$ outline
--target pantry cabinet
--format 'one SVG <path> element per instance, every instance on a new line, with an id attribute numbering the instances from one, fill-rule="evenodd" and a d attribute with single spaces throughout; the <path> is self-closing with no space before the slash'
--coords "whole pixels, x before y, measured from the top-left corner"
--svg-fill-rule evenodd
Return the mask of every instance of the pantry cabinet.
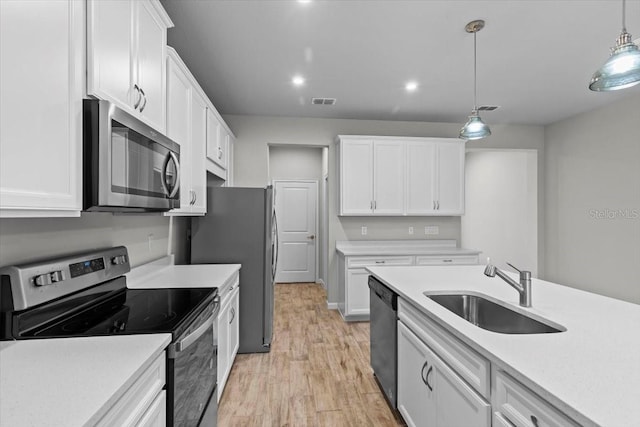
<path id="1" fill-rule="evenodd" d="M 113 102 L 160 132 L 165 133 L 166 81 L 166 69 L 165 65 L 167 29 L 173 26 L 171 20 L 157 0 L 124 0 L 120 1 L 88 0 L 87 8 L 87 94 Z"/>
<path id="2" fill-rule="evenodd" d="M 200 88 L 190 72 L 175 50 L 168 48 L 167 63 L 167 136 L 180 144 L 180 208 L 173 210 L 166 215 L 204 215 L 206 211 L 206 181 L 205 156 L 207 104 Z"/>
<path id="3" fill-rule="evenodd" d="M 463 140 L 448 138 L 420 138 L 365 136 L 339 136 L 340 215 L 363 216 L 373 215 L 394 216 L 443 216 L 462 215 L 464 211 L 464 166 L 465 146 Z"/>
<path id="4" fill-rule="evenodd" d="M 71 0 L 63 1 L 4 1 L 0 2 L 0 204 L 0 217 L 34 217 L 79 216 L 82 208 L 82 168 L 81 164 L 82 128 L 82 98 L 84 87 L 84 70 L 83 51 L 85 9 L 83 2 Z"/>

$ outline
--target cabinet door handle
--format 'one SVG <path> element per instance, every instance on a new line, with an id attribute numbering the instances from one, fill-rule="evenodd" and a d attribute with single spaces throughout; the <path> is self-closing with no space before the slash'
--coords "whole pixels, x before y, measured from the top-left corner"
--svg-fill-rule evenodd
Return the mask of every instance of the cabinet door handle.
<path id="1" fill-rule="evenodd" d="M 536 416 L 532 415 L 531 414 L 530 418 L 534 427 L 539 427 L 538 422 L 538 420 Z"/>
<path id="2" fill-rule="evenodd" d="M 374 201 L 374 210 L 378 209 L 377 208 L 377 201 Z"/>
<path id="3" fill-rule="evenodd" d="M 194 189 L 193 194 L 193 203 L 194 205 L 197 201 L 197 193 Z"/>
<path id="4" fill-rule="evenodd" d="M 436 203 L 437 202 L 433 201 L 433 210 L 436 210 Z"/>
<path id="5" fill-rule="evenodd" d="M 140 107 L 140 112 L 144 112 L 142 111 L 145 109 L 147 102 L 147 100 L 146 95 L 142 89 L 143 88 L 140 88 L 140 92 L 142 96 L 143 100 L 144 98 L 144 102 Z"/>
<path id="6" fill-rule="evenodd" d="M 137 84 L 134 84 L 134 90 L 136 93 L 137 97 L 135 102 L 134 103 L 134 109 L 137 109 L 140 104 L 142 97 L 140 93 L 140 89 Z"/>
<path id="7" fill-rule="evenodd" d="M 370 201 L 370 210 L 373 210 L 373 201 Z"/>
<path id="8" fill-rule="evenodd" d="M 233 308 L 231 308 L 231 319 L 229 320 L 229 324 L 232 324 L 235 317 L 235 309 Z"/>
<path id="9" fill-rule="evenodd" d="M 426 380 L 425 370 L 428 366 L 428 361 L 425 361 L 425 362 L 422 367 L 421 372 L 421 378 L 424 384 L 428 386 L 427 379 Z"/>
<path id="10" fill-rule="evenodd" d="M 439 203 L 439 201 L 436 202 L 437 210 L 441 209 L 440 208 Z M 146 105 L 146 100 L 145 103 Z"/>
<path id="11" fill-rule="evenodd" d="M 431 392 L 433 389 L 431 385 L 429 383 L 429 376 L 433 370 L 433 366 L 430 366 L 426 374 L 425 383 Z"/>

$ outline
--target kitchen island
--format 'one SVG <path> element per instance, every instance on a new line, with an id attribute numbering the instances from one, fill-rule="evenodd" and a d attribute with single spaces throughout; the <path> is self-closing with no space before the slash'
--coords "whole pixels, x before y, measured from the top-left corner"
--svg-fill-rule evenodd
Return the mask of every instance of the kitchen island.
<path id="1" fill-rule="evenodd" d="M 518 293 L 502 280 L 483 275 L 484 266 L 417 267 L 368 267 L 368 271 L 398 294 L 401 315 L 404 307 L 434 326 L 435 331 L 456 348 L 468 349 L 478 360 L 487 362 L 486 376 L 492 378 L 475 385 L 478 394 L 482 395 L 493 414 L 493 425 L 510 425 L 499 412 L 506 407 L 513 409 L 538 398 L 565 422 L 588 426 L 636 426 L 640 415 L 640 306 L 633 304 L 536 279 L 532 280 L 532 308 L 518 307 Z M 495 333 L 480 328 L 468 322 L 427 297 L 422 293 L 439 291 L 480 293 L 505 302 L 517 311 L 547 320 L 563 327 L 566 331 L 557 333 L 520 335 Z M 526 414 L 526 419 L 508 419 L 512 424 L 536 425 L 535 416 Z M 512 401 L 496 401 L 506 393 L 496 389 L 504 378 L 507 383 L 506 394 Z M 521 395 L 509 394 L 511 384 L 523 390 Z M 462 377 L 469 383 L 470 376 L 463 373 Z M 398 366 L 405 362 L 400 359 Z"/>

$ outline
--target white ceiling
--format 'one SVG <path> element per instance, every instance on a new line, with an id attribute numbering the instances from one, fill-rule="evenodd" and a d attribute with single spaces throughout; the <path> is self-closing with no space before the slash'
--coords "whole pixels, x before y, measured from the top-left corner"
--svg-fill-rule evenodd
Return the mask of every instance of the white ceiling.
<path id="1" fill-rule="evenodd" d="M 305 4 L 295 1 L 161 0 L 176 26 L 169 30 L 169 44 L 177 50 L 221 114 L 228 114 L 420 121 L 465 122 L 473 106 L 473 35 L 464 32 L 465 23 L 475 19 L 484 19 L 487 25 L 478 35 L 478 104 L 500 105 L 497 111 L 482 113 L 487 123 L 547 124 L 598 107 L 624 97 L 640 95 L 640 86 L 616 92 L 594 93 L 586 87 L 592 74 L 604 61 L 621 30 L 621 0 L 519 0 L 469 1 L 457 0 L 315 1 Z M 627 29 L 635 39 L 640 38 L 640 0 L 627 0 Z M 311 105 L 311 97 L 337 97 L 336 106 Z M 294 88 L 290 81 L 296 73 L 307 78 L 304 87 Z M 410 80 L 418 81 L 419 89 L 410 95 L 403 87 Z"/>

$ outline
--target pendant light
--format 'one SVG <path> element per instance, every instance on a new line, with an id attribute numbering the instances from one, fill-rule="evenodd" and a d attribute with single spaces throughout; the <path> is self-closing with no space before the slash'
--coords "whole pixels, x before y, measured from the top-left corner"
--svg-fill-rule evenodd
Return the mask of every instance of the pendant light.
<path id="1" fill-rule="evenodd" d="M 616 45 L 612 50 L 611 55 L 604 65 L 595 72 L 589 85 L 589 89 L 593 91 L 610 91 L 622 89 L 630 87 L 640 83 L 640 49 L 636 44 L 632 42 L 632 36 L 626 31 L 625 18 L 625 10 L 626 2 L 623 0 L 622 11 L 622 31 L 616 41 Z"/>
<path id="2" fill-rule="evenodd" d="M 467 122 L 460 131 L 459 138 L 467 140 L 475 140 L 484 138 L 492 134 L 491 133 L 489 126 L 483 122 L 478 113 L 477 100 L 477 49 L 476 36 L 477 32 L 484 28 L 485 24 L 485 20 L 475 20 L 468 23 L 465 27 L 466 33 L 473 33 L 474 37 L 474 108 Z"/>

